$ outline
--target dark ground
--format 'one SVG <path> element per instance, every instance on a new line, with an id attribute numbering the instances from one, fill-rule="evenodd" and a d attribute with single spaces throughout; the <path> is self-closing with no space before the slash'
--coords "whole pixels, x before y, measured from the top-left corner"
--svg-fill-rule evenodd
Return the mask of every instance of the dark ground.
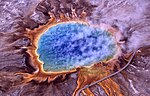
<path id="1" fill-rule="evenodd" d="M 53 12 L 58 19 L 58 14 L 62 12 L 66 14 L 71 14 L 71 7 L 76 8 L 79 15 L 84 9 L 88 14 L 87 20 L 92 24 L 97 24 L 104 23 L 109 24 L 120 29 L 123 34 L 123 38 L 126 42 L 122 47 L 124 52 L 128 52 L 136 49 L 137 48 L 142 47 L 141 52 L 137 54 L 132 63 L 124 72 L 127 74 L 125 78 L 121 73 L 113 77 L 120 86 L 125 96 L 150 96 L 150 47 L 145 47 L 150 45 L 150 0 L 43 0 L 45 1 L 39 0 L 0 0 L 0 96 L 71 96 L 72 93 L 76 86 L 76 81 L 77 77 L 76 74 L 69 76 L 66 81 L 60 82 L 54 82 L 50 84 L 42 83 L 39 84 L 33 81 L 29 83 L 21 83 L 22 78 L 13 74 L 16 72 L 31 72 L 35 70 L 31 67 L 29 63 L 29 56 L 25 52 L 25 50 L 21 48 L 29 45 L 30 41 L 29 39 L 23 36 L 24 28 L 28 28 L 32 29 L 39 26 L 38 25 L 46 23 L 48 19 L 48 11 Z M 106 95 L 100 86 L 96 85 L 90 88 L 94 92 L 95 96 L 106 96 Z"/>

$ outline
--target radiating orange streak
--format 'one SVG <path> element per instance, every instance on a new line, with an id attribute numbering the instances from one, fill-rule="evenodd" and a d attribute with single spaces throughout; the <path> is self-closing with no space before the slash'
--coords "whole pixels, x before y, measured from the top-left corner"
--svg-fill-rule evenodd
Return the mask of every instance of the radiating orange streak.
<path id="1" fill-rule="evenodd" d="M 89 90 L 91 89 L 87 88 L 81 92 L 84 94 L 82 95 L 87 96 L 96 96 Z"/>
<path id="2" fill-rule="evenodd" d="M 85 86 L 90 84 L 96 81 L 101 79 L 102 78 L 108 75 L 108 73 L 105 67 L 102 67 L 101 63 L 97 64 L 96 64 L 90 67 L 82 67 L 78 73 L 78 78 L 77 83 L 78 85 L 73 94 L 73 96 L 76 96 L 77 92 L 82 88 Z"/>
<path id="3" fill-rule="evenodd" d="M 98 83 L 104 90 L 108 96 L 123 96 L 123 94 L 122 94 L 119 86 L 117 85 L 119 84 L 114 83 L 116 82 L 111 79 L 108 79 L 102 82 Z"/>
<path id="4" fill-rule="evenodd" d="M 83 88 L 84 86 L 89 85 L 94 82 L 99 80 L 109 75 L 110 74 L 111 74 L 107 68 L 108 67 L 104 67 L 101 63 L 97 63 L 99 64 L 96 64 L 90 67 L 91 68 L 86 67 L 82 67 L 78 73 L 78 79 L 77 83 L 78 85 L 73 94 L 73 96 L 76 96 L 79 90 Z M 115 93 L 118 96 L 123 96 L 120 90 L 120 89 L 119 85 L 114 82 L 116 81 L 114 81 L 110 78 L 106 80 L 99 83 L 98 83 L 105 91 L 108 96 L 114 96 Z M 90 94 L 92 92 L 88 90 L 90 89 L 86 89 L 86 91 L 83 91 L 87 94 Z M 86 95 L 88 96 L 90 95 Z"/>

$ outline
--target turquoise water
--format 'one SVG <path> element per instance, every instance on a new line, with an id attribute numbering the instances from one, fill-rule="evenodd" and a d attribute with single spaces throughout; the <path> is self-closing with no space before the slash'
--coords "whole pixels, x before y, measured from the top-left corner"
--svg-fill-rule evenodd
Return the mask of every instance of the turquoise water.
<path id="1" fill-rule="evenodd" d="M 44 66 L 43 66 L 45 71 L 58 71 L 69 70 L 78 66 L 84 66 L 89 65 L 94 63 L 105 59 L 109 57 L 114 55 L 116 51 L 116 48 L 114 40 L 112 36 L 107 32 L 103 30 L 96 28 L 94 28 L 84 24 L 74 23 L 61 23 L 63 24 L 59 24 L 51 28 L 40 37 L 38 44 L 38 48 L 37 53 L 38 53 L 40 57 L 39 59 L 44 62 Z"/>

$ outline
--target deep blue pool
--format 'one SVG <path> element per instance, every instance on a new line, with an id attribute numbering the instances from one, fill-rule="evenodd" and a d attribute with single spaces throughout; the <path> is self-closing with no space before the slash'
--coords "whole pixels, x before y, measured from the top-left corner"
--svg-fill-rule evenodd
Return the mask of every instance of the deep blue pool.
<path id="1" fill-rule="evenodd" d="M 38 53 L 40 57 L 39 59 L 44 62 L 44 70 L 47 71 L 58 71 L 69 70 L 78 66 L 83 66 L 90 65 L 94 63 L 105 59 L 114 55 L 116 51 L 117 48 L 113 37 L 107 32 L 99 28 L 94 28 L 88 25 L 77 23 L 63 23 L 52 27 L 43 34 L 39 40 L 38 44 L 38 48 L 37 53 Z"/>

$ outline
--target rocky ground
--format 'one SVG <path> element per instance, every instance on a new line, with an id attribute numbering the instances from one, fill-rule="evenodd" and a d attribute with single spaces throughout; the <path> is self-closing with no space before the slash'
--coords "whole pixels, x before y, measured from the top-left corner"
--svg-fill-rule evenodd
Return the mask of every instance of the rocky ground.
<path id="1" fill-rule="evenodd" d="M 50 84 L 44 83 L 38 83 L 34 81 L 27 83 L 22 83 L 22 76 L 16 75 L 13 73 L 20 72 L 28 72 L 30 73 L 36 70 L 29 64 L 30 58 L 29 60 L 29 55 L 25 53 L 26 50 L 20 47 L 25 47 L 30 44 L 30 40 L 22 35 L 26 27 L 27 28 L 33 29 L 47 22 L 49 18 L 48 13 L 49 11 L 55 14 L 56 17 L 59 18 L 59 14 L 63 12 L 64 13 L 70 15 L 71 13 L 71 8 L 76 8 L 78 16 L 83 10 L 87 13 L 87 21 L 92 24 L 96 24 L 105 23 L 117 28 L 121 31 L 123 35 L 122 39 L 127 42 L 121 46 L 124 53 L 128 52 L 138 49 L 136 48 L 140 48 L 141 52 L 136 55 L 130 65 L 130 66 L 122 73 L 126 75 L 119 74 L 113 77 L 120 86 L 125 96 L 150 96 L 150 75 L 149 77 L 150 71 L 150 0 L 0 0 L 0 96 L 71 96 L 76 86 L 77 75 L 75 74 L 70 75 L 66 80 L 62 82 L 56 81 Z M 95 96 L 107 96 L 101 87 L 97 85 L 90 87 Z"/>

